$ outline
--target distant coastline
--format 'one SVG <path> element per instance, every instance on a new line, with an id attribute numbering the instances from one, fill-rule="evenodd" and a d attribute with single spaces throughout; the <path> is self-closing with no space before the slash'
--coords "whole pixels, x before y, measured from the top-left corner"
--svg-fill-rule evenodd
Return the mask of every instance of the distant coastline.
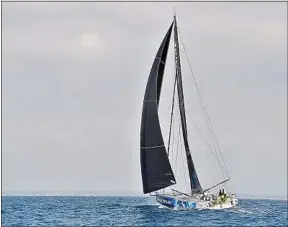
<path id="1" fill-rule="evenodd" d="M 13 191 L 9 192 L 2 192 L 2 196 L 91 196 L 106 197 L 104 196 L 111 197 L 141 197 L 147 197 L 147 195 L 144 195 L 138 192 L 111 192 L 107 191 L 99 192 L 28 192 Z M 243 199 L 249 199 L 270 200 L 288 200 L 288 199 L 287 195 L 275 195 L 255 194 L 246 194 L 236 193 L 238 198 Z"/>

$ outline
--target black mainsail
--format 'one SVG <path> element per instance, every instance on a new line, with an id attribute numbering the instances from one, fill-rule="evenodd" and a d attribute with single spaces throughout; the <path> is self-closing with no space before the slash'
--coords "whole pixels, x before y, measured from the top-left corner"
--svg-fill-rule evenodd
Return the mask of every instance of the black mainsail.
<path id="1" fill-rule="evenodd" d="M 188 168 L 190 181 L 191 192 L 192 194 L 197 193 L 202 193 L 202 188 L 199 181 L 196 171 L 192 158 L 189 146 L 188 140 L 187 127 L 185 110 L 184 99 L 182 80 L 182 77 L 180 59 L 179 47 L 178 38 L 177 25 L 176 16 L 174 16 L 174 40 L 175 56 L 176 74 L 177 82 L 178 100 L 180 112 L 181 123 L 182 127 L 182 131 L 184 143 L 186 154 Z"/>
<path id="2" fill-rule="evenodd" d="M 173 26 L 174 23 L 174 37 L 175 59 L 176 72 L 175 76 L 177 87 L 178 99 L 183 137 L 186 154 L 191 190 L 191 194 L 202 193 L 203 190 L 200 184 L 192 158 L 189 146 L 188 139 L 184 99 L 181 68 L 177 27 L 176 16 L 174 16 L 174 20 L 170 26 L 158 50 L 151 69 L 147 84 L 143 103 L 141 127 L 140 140 L 141 145 L 140 152 L 142 180 L 143 186 L 143 191 L 145 194 L 159 190 L 175 184 L 176 182 L 164 143 L 159 122 L 158 112 L 158 108 L 165 65 Z"/>
<path id="3" fill-rule="evenodd" d="M 159 122 L 158 111 L 159 100 L 167 55 L 173 25 L 173 21 L 165 36 L 160 47 L 159 48 L 153 63 L 148 80 L 143 103 L 141 127 L 140 140 L 141 146 L 140 150 L 141 170 L 142 175 L 143 191 L 145 194 L 159 190 L 175 184 L 176 182 L 168 157 L 164 143 Z"/>

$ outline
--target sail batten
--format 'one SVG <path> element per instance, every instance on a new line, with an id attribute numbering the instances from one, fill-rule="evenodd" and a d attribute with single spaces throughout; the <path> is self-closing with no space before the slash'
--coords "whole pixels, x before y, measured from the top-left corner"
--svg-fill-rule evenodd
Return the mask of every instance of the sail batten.
<path id="1" fill-rule="evenodd" d="M 173 24 L 175 22 L 172 22 L 159 48 L 151 68 L 145 92 L 143 104 L 141 125 L 140 142 L 141 144 L 140 149 L 141 171 L 142 175 L 143 191 L 145 194 L 159 190 L 175 184 L 176 182 L 168 157 L 164 143 L 161 131 L 158 114 L 158 108 L 159 102 L 166 59 L 170 41 Z"/>

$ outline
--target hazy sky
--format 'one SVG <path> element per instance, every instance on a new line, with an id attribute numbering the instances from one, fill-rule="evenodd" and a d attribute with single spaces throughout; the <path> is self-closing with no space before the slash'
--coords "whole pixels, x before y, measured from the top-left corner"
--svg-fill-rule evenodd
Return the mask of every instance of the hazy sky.
<path id="1" fill-rule="evenodd" d="M 287 190 L 287 46 L 287 8 L 285 3 L 268 3 L 45 3 L 2 3 L 2 118 L 2 159 L 3 191 L 47 191 L 74 192 L 85 191 L 115 193 L 142 193 L 140 165 L 140 126 L 143 97 L 149 72 L 157 50 L 173 18 L 173 6 L 176 5 L 179 27 L 212 122 L 231 176 L 230 189 L 236 193 L 285 195 Z M 204 189 L 214 183 L 209 178 L 215 172 L 202 143 L 193 131 L 189 135 L 192 154 Z M 173 48 L 170 49 L 164 80 L 160 111 L 160 118 L 165 142 L 167 140 L 173 76 Z M 182 54 L 184 89 L 187 108 L 195 120 L 201 125 L 199 106 L 187 62 Z M 193 128 L 188 120 L 189 130 Z"/>

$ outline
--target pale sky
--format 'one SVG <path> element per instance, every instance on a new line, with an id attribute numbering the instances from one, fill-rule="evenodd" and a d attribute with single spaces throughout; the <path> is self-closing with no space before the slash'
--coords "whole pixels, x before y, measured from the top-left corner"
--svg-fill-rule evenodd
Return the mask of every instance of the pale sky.
<path id="1" fill-rule="evenodd" d="M 140 126 L 143 97 L 150 69 L 157 50 L 173 18 L 173 6 L 176 6 L 179 28 L 197 79 L 231 177 L 230 188 L 234 193 L 249 194 L 286 195 L 287 188 L 287 8 L 285 3 L 261 3 L 70 3 L 2 3 L 2 174 L 3 192 L 77 192 L 142 194 L 142 187 L 140 167 Z M 215 182 L 210 180 L 215 166 L 211 164 L 202 141 L 189 131 L 191 150 L 202 186 L 208 187 Z M 173 77 L 173 49 L 170 48 L 164 79 L 160 108 L 160 119 L 165 141 L 167 141 Z M 187 62 L 181 51 L 186 108 L 201 127 L 199 106 Z M 189 130 L 194 128 L 188 120 Z"/>

